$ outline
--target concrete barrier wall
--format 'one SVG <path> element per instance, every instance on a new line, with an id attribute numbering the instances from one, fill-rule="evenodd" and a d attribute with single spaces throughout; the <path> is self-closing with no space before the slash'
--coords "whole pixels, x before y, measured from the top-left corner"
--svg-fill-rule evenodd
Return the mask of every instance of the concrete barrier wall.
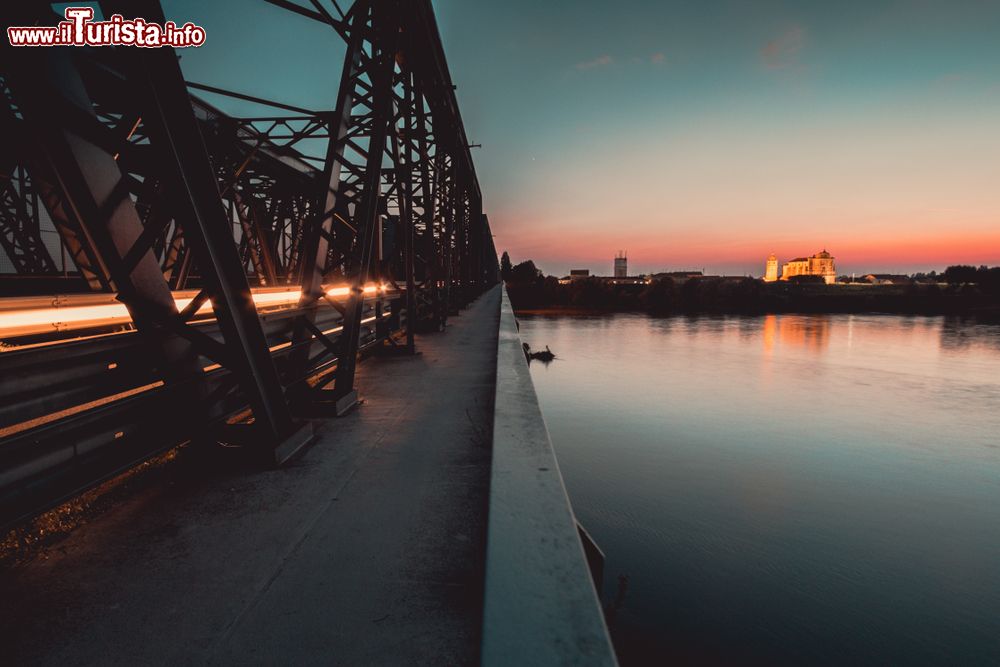
<path id="1" fill-rule="evenodd" d="M 482 663 L 488 667 L 518 665 L 617 665 L 616 660 L 578 532 L 575 520 L 535 392 L 507 292 L 503 289 L 497 357 L 496 397 L 486 565 Z"/>

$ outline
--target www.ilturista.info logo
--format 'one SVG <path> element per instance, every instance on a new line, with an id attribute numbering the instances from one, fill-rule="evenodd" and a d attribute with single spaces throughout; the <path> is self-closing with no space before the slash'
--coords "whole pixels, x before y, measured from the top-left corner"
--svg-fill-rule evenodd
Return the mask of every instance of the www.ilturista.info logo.
<path id="1" fill-rule="evenodd" d="M 13 26 L 6 28 L 10 45 L 18 47 L 67 46 L 134 46 L 147 48 L 170 47 L 196 47 L 202 45 L 207 37 L 205 29 L 190 22 L 178 27 L 174 21 L 167 21 L 162 25 L 146 21 L 142 18 L 126 19 L 116 13 L 106 21 L 93 21 L 94 9 L 89 7 L 67 7 L 64 13 L 65 20 L 54 26 Z"/>

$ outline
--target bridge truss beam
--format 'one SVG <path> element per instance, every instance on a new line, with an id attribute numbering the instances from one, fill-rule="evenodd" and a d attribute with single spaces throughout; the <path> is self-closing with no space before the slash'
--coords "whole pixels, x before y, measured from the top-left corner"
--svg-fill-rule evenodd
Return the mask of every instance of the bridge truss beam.
<path id="1" fill-rule="evenodd" d="M 267 0 L 294 13 L 289 20 L 320 20 L 348 44 L 335 109 L 317 111 L 184 80 L 172 49 L 16 49 L 3 45 L 0 63 L 0 128 L 6 149 L 0 160 L 0 250 L 7 261 L 0 278 L 5 294 L 53 296 L 51 279 L 60 278 L 59 291 L 114 295 L 128 310 L 130 323 L 96 324 L 70 343 L 60 332 L 22 337 L 5 335 L 0 302 L 0 340 L 9 351 L 0 353 L 0 398 L 25 410 L 3 410 L 0 423 L 0 473 L 19 470 L 0 491 L 0 501 L 41 486 L 54 470 L 34 459 L 70 451 L 55 468 L 69 480 L 59 493 L 95 482 L 112 471 L 76 446 L 82 427 L 103 451 L 102 433 L 113 433 L 117 449 L 134 448 L 134 456 L 111 456 L 117 467 L 182 440 L 199 437 L 244 445 L 272 460 L 287 457 L 309 434 L 294 416 L 308 404 L 346 408 L 354 401 L 356 361 L 361 350 L 378 344 L 413 352 L 416 329 L 444 327 L 448 313 L 498 280 L 497 261 L 472 160 L 429 0 L 358 0 L 344 13 L 317 0 L 311 9 L 281 0 Z M 104 359 L 128 348 L 128 369 L 110 361 L 104 370 L 80 369 L 87 386 L 45 393 L 38 383 L 17 383 L 16 378 L 44 377 L 55 353 L 75 364 L 97 352 Z M 162 440 L 141 446 L 114 421 L 138 405 L 164 423 Z M 274 109 L 272 114 L 234 118 L 188 93 L 188 88 L 233 97 Z M 164 21 L 157 0 L 102 0 L 102 11 Z M 7 24 L 53 23 L 57 19 L 45 5 L 25 4 L 2 9 Z M 261 313 L 250 287 L 294 295 L 280 313 Z M 41 235 L 49 231 L 70 263 L 60 273 Z M 299 149 L 320 139 L 329 142 L 324 159 Z M 19 413 L 45 422 L 36 427 L 17 421 Z M 330 287 L 347 285 L 345 298 Z M 30 443 L 46 442 L 35 454 Z"/>

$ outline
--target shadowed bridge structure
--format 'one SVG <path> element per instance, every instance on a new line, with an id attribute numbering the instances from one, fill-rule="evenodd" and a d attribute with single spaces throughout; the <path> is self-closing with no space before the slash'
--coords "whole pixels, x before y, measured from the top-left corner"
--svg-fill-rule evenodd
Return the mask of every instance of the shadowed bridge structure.
<path id="1" fill-rule="evenodd" d="M 527 371 L 512 311 L 500 283 L 496 249 L 430 0 L 356 0 L 352 3 L 266 0 L 293 21 L 318 21 L 345 47 L 334 109 L 313 110 L 185 79 L 173 48 L 0 47 L 0 522 L 16 555 L 30 541 L 43 547 L 0 572 L 5 652 L 18 663 L 614 664 L 591 573 L 599 577 L 599 552 L 575 523 Z M 47 3 L 16 3 L 1 10 L 6 26 L 54 25 L 60 19 Z M 157 0 L 103 0 L 100 13 L 165 22 Z M 76 504 L 78 525 L 56 542 L 45 541 L 46 520 Z M 206 92 L 266 110 L 256 115 L 232 116 L 201 98 Z"/>

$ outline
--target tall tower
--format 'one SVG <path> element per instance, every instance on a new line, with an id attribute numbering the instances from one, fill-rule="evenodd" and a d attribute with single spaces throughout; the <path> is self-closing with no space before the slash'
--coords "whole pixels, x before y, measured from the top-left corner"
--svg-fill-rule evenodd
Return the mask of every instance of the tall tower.
<path id="1" fill-rule="evenodd" d="M 614 260 L 614 278 L 624 278 L 628 276 L 627 263 L 627 259 L 625 251 L 620 251 L 616 256 Z"/>
<path id="2" fill-rule="evenodd" d="M 778 261 L 776 255 L 772 253 L 768 257 L 766 261 L 766 268 L 764 276 L 764 282 L 774 282 L 778 280 Z"/>

